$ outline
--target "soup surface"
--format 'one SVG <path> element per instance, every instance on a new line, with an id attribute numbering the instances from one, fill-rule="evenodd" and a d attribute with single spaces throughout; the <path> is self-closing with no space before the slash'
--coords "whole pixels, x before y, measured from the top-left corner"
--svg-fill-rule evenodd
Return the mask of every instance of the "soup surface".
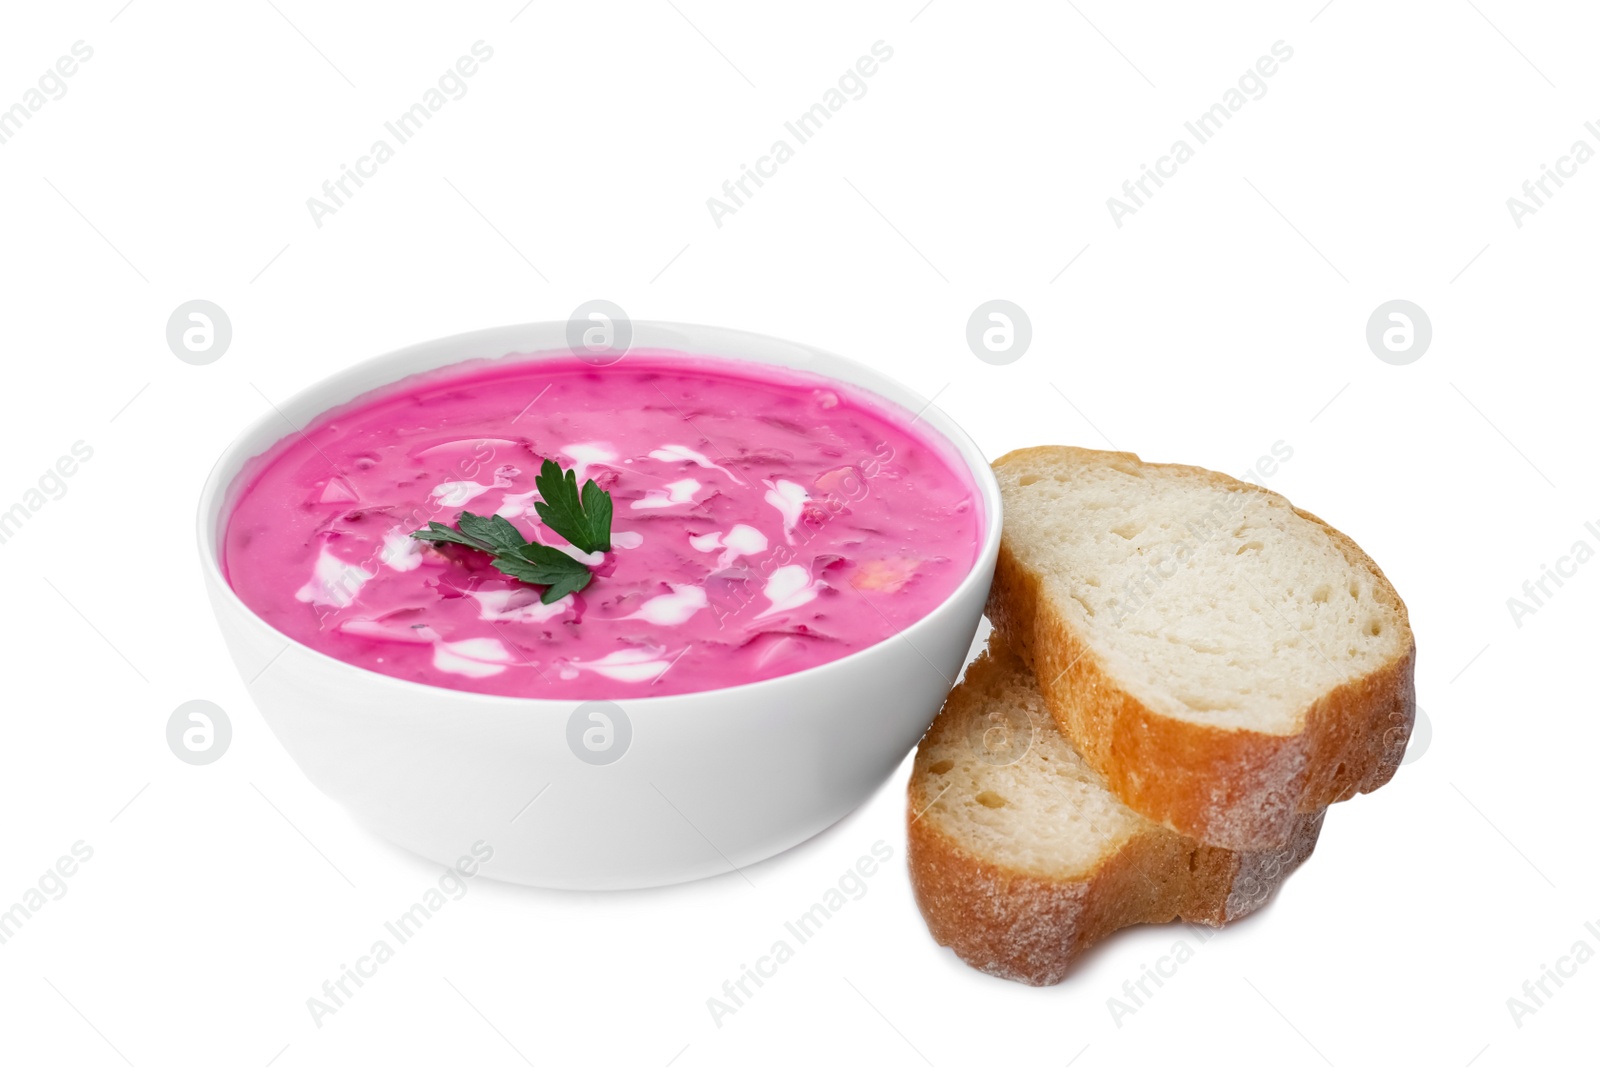
<path id="1" fill-rule="evenodd" d="M 415 376 L 337 409 L 252 461 L 237 482 L 222 545 L 223 573 L 241 599 L 272 626 L 305 645 L 357 666 L 419 683 L 505 695 L 565 699 L 641 697 L 706 690 L 752 682 L 827 663 L 894 636 L 941 604 L 971 570 L 983 539 L 982 499 L 955 450 L 900 407 L 843 383 L 783 368 L 662 353 L 632 353 L 613 366 L 595 367 L 570 357 L 479 362 Z M 432 521 L 455 528 L 462 513 L 503 517 L 529 542 L 546 544 L 585 564 L 593 575 L 584 589 L 543 604 L 544 588 L 506 576 L 485 551 L 412 538 Z M 610 551 L 582 552 L 540 520 L 535 480 L 546 458 L 610 494 L 613 508 Z"/>

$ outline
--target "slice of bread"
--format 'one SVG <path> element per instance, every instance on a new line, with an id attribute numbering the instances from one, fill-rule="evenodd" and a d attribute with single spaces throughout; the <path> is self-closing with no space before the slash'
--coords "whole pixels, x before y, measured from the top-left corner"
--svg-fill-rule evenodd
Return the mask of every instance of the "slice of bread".
<path id="1" fill-rule="evenodd" d="M 1143 816 L 1206 843 L 1251 851 L 1281 846 L 1296 834 L 1300 816 L 1386 784 L 1399 764 L 1414 721 L 1414 643 L 1405 606 L 1377 566 L 1351 539 L 1267 489 L 1201 468 L 1142 462 L 1135 454 L 1041 446 L 1013 452 L 995 462 L 1005 510 L 1004 533 L 987 613 L 1007 642 L 1036 673 L 1047 704 L 1068 737 L 1121 800 Z"/>
<path id="2" fill-rule="evenodd" d="M 1036 986 L 1060 982 L 1080 952 L 1115 930 L 1133 924 L 1184 920 L 1217 926 L 1258 909 L 1288 874 L 1312 852 L 1324 813 L 1299 816 L 1286 846 L 1266 852 L 1237 852 L 1205 846 L 1139 816 L 1116 798 L 1056 727 L 1034 679 L 1020 659 L 994 634 L 987 651 L 971 665 L 918 747 L 908 791 L 908 859 L 914 896 L 934 938 L 976 969 Z"/>

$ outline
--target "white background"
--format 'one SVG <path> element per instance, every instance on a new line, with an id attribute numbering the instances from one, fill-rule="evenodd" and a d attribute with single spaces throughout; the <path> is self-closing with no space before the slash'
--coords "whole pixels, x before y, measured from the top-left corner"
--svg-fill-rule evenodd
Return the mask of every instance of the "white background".
<path id="1" fill-rule="evenodd" d="M 1533 1063 L 1591 1058 L 1600 961 L 1587 964 L 1519 1027 L 1505 1002 L 1600 922 L 1600 876 L 1590 832 L 1597 747 L 1592 669 L 1600 563 L 1589 563 L 1518 627 L 1505 602 L 1600 521 L 1594 478 L 1594 258 L 1600 162 L 1587 165 L 1518 229 L 1505 202 L 1600 119 L 1595 13 L 1582 5 L 1346 0 L 1214 5 L 815 3 L 785 7 L 717 2 L 369 4 L 100 0 L 7 7 L 0 30 L 0 106 L 10 106 L 79 39 L 94 56 L 0 151 L 5 385 L 0 510 L 18 501 L 77 440 L 94 456 L 1 551 L 6 694 L 0 756 L 0 909 L 16 902 L 79 839 L 94 855 L 0 952 L 0 1061 L 79 1064 L 614 1063 L 1020 1062 Z M 1062 986 L 1035 990 L 973 973 L 927 937 L 904 875 L 903 768 L 871 801 L 820 838 L 745 872 L 666 890 L 584 896 L 475 882 L 319 1029 L 305 1002 L 435 881 L 436 870 L 364 833 L 305 781 L 265 728 L 226 656 L 202 595 L 190 521 L 202 477 L 232 434 L 276 400 L 353 361 L 419 340 L 507 322 L 560 319 L 589 298 L 613 299 L 635 317 L 723 324 L 804 341 L 869 362 L 933 397 L 993 455 L 1039 442 L 1108 446 L 1242 474 L 1281 440 L 1294 452 L 1267 482 L 1359 539 L 1410 604 L 1430 741 L 1384 790 L 1334 808 L 1316 854 L 1261 914 L 1215 936 L 1138 1012 L 1115 1023 L 1106 1001 L 1187 933 L 1181 926 L 1124 931 L 1088 956 Z M 304 205 L 480 38 L 495 50 L 467 88 L 319 230 Z M 715 1026 L 705 1004 L 881 838 L 895 859 L 738 1013 Z M 704 204 L 881 39 L 895 50 L 867 87 L 720 229 Z M 1295 50 L 1267 87 L 1120 229 L 1105 204 L 1280 39 Z M 223 705 L 236 733 L 219 763 L 191 768 L 167 751 L 163 727 L 176 705 L 197 697 Z M 1433 321 L 1433 346 L 1410 366 L 1381 363 L 1363 338 L 1372 309 L 1395 297 L 1418 302 Z M 1028 310 L 1033 347 L 1008 367 L 980 363 L 963 341 L 968 314 L 997 296 Z M 180 363 L 163 338 L 171 310 L 200 297 L 231 315 L 233 346 L 209 367 Z"/>

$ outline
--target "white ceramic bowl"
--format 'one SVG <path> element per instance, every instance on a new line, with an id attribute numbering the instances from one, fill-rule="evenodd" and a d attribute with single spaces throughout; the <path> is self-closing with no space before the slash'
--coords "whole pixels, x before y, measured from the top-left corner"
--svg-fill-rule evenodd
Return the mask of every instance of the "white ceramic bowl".
<path id="1" fill-rule="evenodd" d="M 206 481 L 199 509 L 198 532 L 206 587 L 232 657 L 269 726 L 310 780 L 378 835 L 439 863 L 452 864 L 480 839 L 495 849 L 482 873 L 507 881 L 554 888 L 603 889 L 662 885 L 728 872 L 777 854 L 826 828 L 857 806 L 890 775 L 928 726 L 964 662 L 987 596 L 998 551 L 1001 507 L 997 483 L 981 451 L 952 421 L 913 392 L 860 364 L 800 344 L 714 327 L 636 321 L 632 346 L 799 368 L 855 384 L 921 414 L 920 422 L 952 443 L 977 485 L 984 512 L 984 541 L 973 569 L 944 603 L 899 635 L 833 662 L 769 680 L 711 691 L 617 701 L 632 729 L 622 758 L 601 766 L 578 759 L 568 742 L 568 722 L 579 701 L 503 697 L 424 685 L 361 669 L 295 642 L 256 616 L 226 584 L 218 551 L 236 477 L 249 459 L 308 423 L 329 409 L 409 375 L 474 359 L 568 357 L 565 323 L 541 323 L 492 329 L 423 343 L 360 363 L 303 391 L 260 419 L 227 448 Z"/>

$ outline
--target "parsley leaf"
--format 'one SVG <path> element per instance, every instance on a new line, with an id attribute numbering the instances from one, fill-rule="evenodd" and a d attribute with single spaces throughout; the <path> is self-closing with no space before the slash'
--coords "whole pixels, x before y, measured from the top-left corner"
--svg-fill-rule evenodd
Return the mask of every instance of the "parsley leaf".
<path id="1" fill-rule="evenodd" d="M 527 540 L 510 521 L 498 515 L 485 517 L 462 511 L 454 528 L 431 520 L 425 529 L 415 531 L 409 536 L 424 541 L 459 545 L 489 554 L 495 567 L 507 576 L 530 585 L 546 586 L 540 600 L 547 605 L 586 587 L 594 577 L 588 566 L 557 548 Z M 612 499 L 591 478 L 579 492 L 574 471 L 565 471 L 547 458 L 534 482 L 542 499 L 534 505 L 545 525 L 585 553 L 611 551 L 610 530 L 613 513 Z"/>
<path id="2" fill-rule="evenodd" d="M 508 520 L 497 515 L 486 518 L 464 512 L 459 517 L 458 526 L 463 534 L 491 547 L 487 549 L 498 555 L 518 552 L 528 542 Z"/>
<path id="3" fill-rule="evenodd" d="M 541 603 L 550 604 L 568 594 L 585 588 L 594 577 L 587 566 L 553 547 L 535 543 L 527 543 L 514 553 L 496 555 L 493 561 L 496 568 L 508 576 L 532 585 L 543 585 L 547 587 L 541 598 Z"/>
<path id="4" fill-rule="evenodd" d="M 419 540 L 440 543 L 449 543 L 461 545 L 482 551 L 493 552 L 493 547 L 489 544 L 450 527 L 431 520 L 426 529 L 413 532 L 410 536 Z M 461 518 L 466 519 L 470 514 L 463 512 Z"/>
<path id="5" fill-rule="evenodd" d="M 563 471 L 553 460 L 545 459 L 535 484 L 541 498 L 535 505 L 537 513 L 546 526 L 564 538 L 575 547 L 586 553 L 611 550 L 610 531 L 613 513 L 611 497 L 591 479 L 586 481 L 580 495 L 574 470 Z"/>

